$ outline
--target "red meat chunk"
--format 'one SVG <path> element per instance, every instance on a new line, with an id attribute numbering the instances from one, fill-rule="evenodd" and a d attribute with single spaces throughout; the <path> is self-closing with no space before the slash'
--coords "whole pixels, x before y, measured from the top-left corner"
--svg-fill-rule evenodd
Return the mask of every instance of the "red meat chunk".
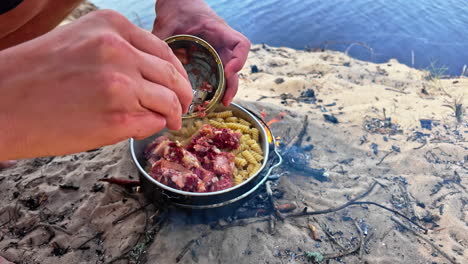
<path id="1" fill-rule="evenodd" d="M 202 91 L 212 92 L 213 90 L 213 86 L 207 82 L 205 81 L 203 81 L 201 87 L 199 89 Z"/>
<path id="2" fill-rule="evenodd" d="M 233 150 L 239 147 L 240 134 L 226 129 L 217 129 L 209 125 L 204 125 L 186 148 L 164 136 L 159 137 L 148 146 L 144 153 L 151 167 L 149 174 L 158 181 L 168 186 L 185 191 L 196 192 L 208 192 L 217 191 L 229 188 L 233 186 L 233 176 L 235 156 L 231 153 L 222 150 Z"/>

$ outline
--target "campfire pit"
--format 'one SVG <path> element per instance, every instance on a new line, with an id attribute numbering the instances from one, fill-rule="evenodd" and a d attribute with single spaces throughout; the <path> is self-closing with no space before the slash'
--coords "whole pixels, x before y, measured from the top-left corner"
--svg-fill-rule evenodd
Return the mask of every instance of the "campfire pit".
<path id="1" fill-rule="evenodd" d="M 214 215 L 223 216 L 231 214 L 237 208 L 254 195 L 258 190 L 268 179 L 272 170 L 281 164 L 282 159 L 277 150 L 276 142 L 267 125 L 248 110 L 236 104 L 232 104 L 228 107 L 222 106 L 218 106 L 217 110 L 223 111 L 230 110 L 238 116 L 252 123 L 260 132 L 259 142 L 264 154 L 264 158 L 260 170 L 251 177 L 245 181 L 228 189 L 214 192 L 200 193 L 190 192 L 178 190 L 165 185 L 157 181 L 145 171 L 146 161 L 144 154 L 145 147 L 156 138 L 166 132 L 166 129 L 144 140 L 138 140 L 130 139 L 130 149 L 132 158 L 140 173 L 140 177 L 141 185 L 147 199 L 155 203 L 168 202 L 180 208 L 188 209 L 193 212 L 203 214 L 207 213 L 212 214 L 216 211 Z"/>

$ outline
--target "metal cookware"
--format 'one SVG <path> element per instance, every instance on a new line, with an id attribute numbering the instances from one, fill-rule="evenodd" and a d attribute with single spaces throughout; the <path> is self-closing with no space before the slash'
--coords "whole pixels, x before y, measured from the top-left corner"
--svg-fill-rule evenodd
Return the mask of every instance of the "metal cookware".
<path id="1" fill-rule="evenodd" d="M 223 214 L 227 214 L 239 206 L 254 194 L 259 188 L 268 178 L 272 170 L 281 164 L 282 159 L 277 150 L 275 140 L 266 124 L 265 124 L 251 112 L 235 103 L 227 107 L 220 105 L 215 109 L 218 111 L 231 110 L 235 115 L 251 122 L 260 132 L 260 136 L 259 143 L 265 155 L 260 170 L 254 175 L 244 182 L 231 188 L 215 192 L 201 193 L 188 192 L 175 189 L 162 184 L 154 179 L 145 171 L 146 161 L 143 153 L 147 145 L 151 143 L 155 138 L 163 134 L 168 130 L 163 130 L 156 134 L 148 138 L 141 140 L 130 139 L 130 149 L 132 158 L 140 173 L 140 179 L 144 193 L 147 199 L 155 202 L 168 201 L 178 207 L 189 209 L 193 211 L 207 211 L 212 212 L 215 210 Z"/>

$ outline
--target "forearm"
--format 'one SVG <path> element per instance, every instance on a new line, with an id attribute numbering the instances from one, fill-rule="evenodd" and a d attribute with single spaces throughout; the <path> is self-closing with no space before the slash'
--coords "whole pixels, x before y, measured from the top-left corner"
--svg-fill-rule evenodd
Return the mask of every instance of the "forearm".
<path id="1" fill-rule="evenodd" d="M 5 49 L 35 38 L 46 33 L 54 28 L 75 8 L 84 0 L 24 0 L 18 7 L 0 16 L 0 50 Z"/>

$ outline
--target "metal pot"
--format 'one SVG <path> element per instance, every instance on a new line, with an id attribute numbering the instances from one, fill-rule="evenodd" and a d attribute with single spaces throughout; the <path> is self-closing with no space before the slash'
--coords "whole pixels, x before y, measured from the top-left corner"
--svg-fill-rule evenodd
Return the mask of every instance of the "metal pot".
<path id="1" fill-rule="evenodd" d="M 146 162 L 143 153 L 147 145 L 152 142 L 155 138 L 163 134 L 167 130 L 164 130 L 148 138 L 141 140 L 130 139 L 130 149 L 132 158 L 140 173 L 140 179 L 143 191 L 147 199 L 159 203 L 162 201 L 167 201 L 178 207 L 188 209 L 192 211 L 211 211 L 215 210 L 223 214 L 231 212 L 249 198 L 252 197 L 259 188 L 268 178 L 272 170 L 281 164 L 282 159 L 277 151 L 275 140 L 268 128 L 261 120 L 248 110 L 236 104 L 232 104 L 227 107 L 219 105 L 216 110 L 220 111 L 229 110 L 233 111 L 234 115 L 249 121 L 260 131 L 260 137 L 259 142 L 265 155 L 260 170 L 246 181 L 240 184 L 225 190 L 215 192 L 201 193 L 188 192 L 175 189 L 160 183 L 150 176 L 145 170 Z"/>

